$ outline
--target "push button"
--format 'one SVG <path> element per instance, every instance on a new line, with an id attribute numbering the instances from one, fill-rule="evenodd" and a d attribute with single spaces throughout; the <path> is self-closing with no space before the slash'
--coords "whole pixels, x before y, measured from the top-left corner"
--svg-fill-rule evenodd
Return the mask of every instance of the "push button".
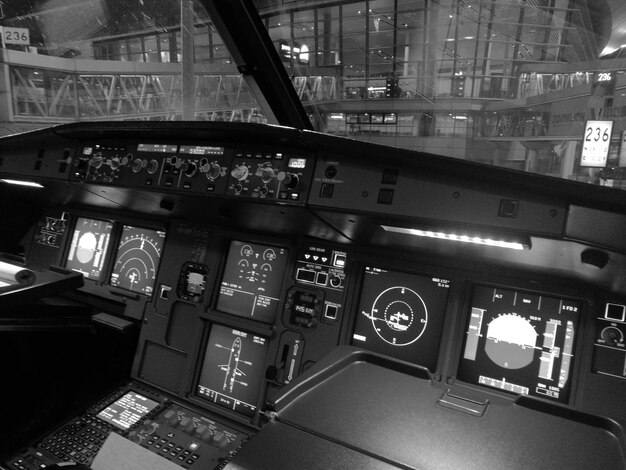
<path id="1" fill-rule="evenodd" d="M 394 190 L 390 189 L 386 189 L 382 188 L 384 189 L 380 189 L 378 197 L 378 203 L 381 204 L 385 204 L 389 205 L 392 204 L 394 194 Z"/>

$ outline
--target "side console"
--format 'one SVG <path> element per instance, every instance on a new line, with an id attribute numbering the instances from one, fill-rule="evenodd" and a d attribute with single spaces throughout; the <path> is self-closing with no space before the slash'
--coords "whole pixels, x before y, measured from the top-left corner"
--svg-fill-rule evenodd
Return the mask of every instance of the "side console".
<path id="1" fill-rule="evenodd" d="M 182 405 L 159 393 L 148 389 L 144 386 L 133 383 L 117 390 L 91 406 L 82 414 L 73 418 L 42 439 L 7 462 L 8 469 L 35 470 L 57 462 L 72 461 L 90 465 L 110 434 L 115 433 L 187 469 L 222 469 L 250 436 L 250 432 L 218 421 L 197 410 Z"/>

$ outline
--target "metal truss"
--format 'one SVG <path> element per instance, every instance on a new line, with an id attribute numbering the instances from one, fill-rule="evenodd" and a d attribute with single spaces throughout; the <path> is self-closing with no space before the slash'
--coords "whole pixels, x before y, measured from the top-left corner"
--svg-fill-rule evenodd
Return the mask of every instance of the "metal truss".
<path id="1" fill-rule="evenodd" d="M 149 119 L 172 120 L 179 119 L 182 114 L 182 85 L 180 75 L 175 74 L 139 73 L 128 74 L 107 72 L 97 73 L 73 72 L 9 65 L 8 69 L 13 116 L 11 120 L 16 121 L 26 118 L 30 120 L 59 122 L 89 119 L 94 120 L 110 120 Z M 199 73 L 195 75 L 195 113 L 197 119 L 240 121 L 262 120 L 255 101 L 242 77 L 237 75 Z"/>

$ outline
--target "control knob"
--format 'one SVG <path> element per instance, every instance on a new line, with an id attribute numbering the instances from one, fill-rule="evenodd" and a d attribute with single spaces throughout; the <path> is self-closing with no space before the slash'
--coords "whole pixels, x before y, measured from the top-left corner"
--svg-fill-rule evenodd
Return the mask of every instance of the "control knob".
<path id="1" fill-rule="evenodd" d="M 180 427 L 183 431 L 184 432 L 188 434 L 193 434 L 195 431 L 195 427 L 194 423 L 192 419 L 186 416 L 183 416 L 180 422 Z"/>
<path id="2" fill-rule="evenodd" d="M 199 437 L 202 440 L 208 443 L 212 440 L 214 434 L 211 428 L 204 424 L 199 424 L 196 429 L 196 433 Z"/>
<path id="3" fill-rule="evenodd" d="M 335 275 L 331 275 L 330 280 L 330 284 L 331 286 L 336 288 L 340 287 L 342 282 L 341 278 Z"/>
<path id="4" fill-rule="evenodd" d="M 219 448 L 223 448 L 227 447 L 230 442 L 230 441 L 223 431 L 218 431 L 213 437 L 211 443 L 214 446 Z"/>
<path id="5" fill-rule="evenodd" d="M 234 168 L 231 172 L 231 176 L 236 179 L 240 181 L 243 181 L 248 177 L 249 171 L 248 167 L 246 165 L 242 164 Z"/>
<path id="6" fill-rule="evenodd" d="M 170 164 L 176 168 L 177 169 L 181 169 L 181 168 L 183 165 L 184 161 L 175 156 L 172 156 L 170 159 Z"/>
<path id="7" fill-rule="evenodd" d="M 194 176 L 196 173 L 198 168 L 196 163 L 194 162 L 187 162 L 186 167 L 183 172 L 185 176 L 190 178 Z"/>
<path id="8" fill-rule="evenodd" d="M 163 416 L 167 424 L 173 427 L 176 427 L 180 422 L 179 416 L 175 410 L 169 409 Z"/>
<path id="9" fill-rule="evenodd" d="M 149 161 L 147 167 L 147 171 L 149 174 L 153 174 L 156 173 L 157 170 L 159 165 L 158 161 L 154 159 L 153 159 Z"/>
<path id="10" fill-rule="evenodd" d="M 89 162 L 89 165 L 94 168 L 97 169 L 101 167 L 103 162 L 103 158 L 100 152 L 91 158 Z"/>
<path id="11" fill-rule="evenodd" d="M 143 160 L 138 158 L 137 158 L 133 160 L 131 165 L 131 169 L 133 173 L 137 173 L 140 172 L 143 166 Z"/>
<path id="12" fill-rule="evenodd" d="M 208 179 L 213 181 L 220 177 L 222 169 L 220 165 L 219 164 L 214 162 L 215 163 L 207 164 L 207 171 L 206 169 L 207 177 Z"/>
<path id="13" fill-rule="evenodd" d="M 601 339 L 605 340 L 609 345 L 615 345 L 618 343 L 624 343 L 624 337 L 621 331 L 617 328 L 610 326 L 603 329 L 601 333 Z"/>
<path id="14" fill-rule="evenodd" d="M 277 176 L 278 181 L 285 185 L 289 190 L 294 190 L 299 184 L 299 178 L 297 174 L 282 172 L 281 170 Z"/>
<path id="15" fill-rule="evenodd" d="M 262 182 L 266 184 L 270 182 L 275 176 L 274 169 L 270 167 L 266 167 L 261 169 L 260 176 Z"/>

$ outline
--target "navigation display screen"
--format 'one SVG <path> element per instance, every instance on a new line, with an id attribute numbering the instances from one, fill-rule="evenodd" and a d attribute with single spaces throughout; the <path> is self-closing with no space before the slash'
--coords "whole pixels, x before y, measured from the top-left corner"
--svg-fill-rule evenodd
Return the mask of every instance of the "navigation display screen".
<path id="1" fill-rule="evenodd" d="M 91 279 L 97 281 L 101 281 L 104 274 L 103 269 L 107 256 L 113 225 L 111 222 L 82 217 L 78 217 L 76 223 L 72 237 L 69 250 L 66 261 L 66 268 L 82 273 L 85 278 Z"/>
<path id="2" fill-rule="evenodd" d="M 159 404 L 155 401 L 147 398 L 135 392 L 129 392 L 98 413 L 97 417 L 123 430 L 127 430 L 155 408 Z"/>
<path id="3" fill-rule="evenodd" d="M 223 312 L 260 321 L 266 323 L 272 323 L 274 319 L 278 306 L 282 282 L 288 254 L 286 249 L 253 243 L 237 241 L 232 241 L 230 247 L 225 269 L 220 288 L 217 304 L 217 309 Z"/>
<path id="4" fill-rule="evenodd" d="M 357 318 L 352 337 L 352 344 L 373 351 L 427 367 L 433 372 L 436 366 L 444 316 L 450 283 L 447 279 L 399 272 L 366 266 L 365 270 Z"/>
<path id="5" fill-rule="evenodd" d="M 166 233 L 161 231 L 124 225 L 116 256 L 110 281 L 113 286 L 150 296 L 153 291 Z"/>
<path id="6" fill-rule="evenodd" d="M 268 339 L 247 332 L 218 325 L 213 325 L 209 337 L 198 384 L 197 391 L 199 396 L 221 406 L 248 416 L 253 416 L 257 408 L 256 404 L 264 376 L 265 367 L 268 345 Z"/>
<path id="7" fill-rule="evenodd" d="M 580 303 L 572 300 L 512 290 L 483 286 L 476 286 L 473 293 L 470 316 L 467 324 L 464 348 L 458 375 L 459 380 L 495 388 L 513 393 L 529 395 L 567 403 L 570 395 L 574 342 L 580 308 Z"/>

